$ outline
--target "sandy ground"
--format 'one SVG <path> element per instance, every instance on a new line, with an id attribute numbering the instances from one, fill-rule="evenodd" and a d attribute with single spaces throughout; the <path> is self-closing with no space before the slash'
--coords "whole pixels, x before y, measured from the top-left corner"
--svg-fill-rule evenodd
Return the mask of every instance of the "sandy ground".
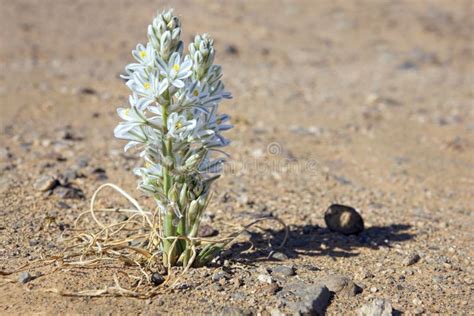
<path id="1" fill-rule="evenodd" d="M 157 1 L 19 1 L 0 0 L 0 270 L 9 271 L 40 257 L 58 253 L 75 217 L 87 208 L 92 193 L 104 181 L 115 183 L 139 198 L 131 169 L 141 162 L 131 155 L 122 155 L 122 142 L 114 139 L 112 131 L 119 120 L 114 109 L 125 104 L 129 92 L 118 76 L 131 59 L 130 50 L 139 42 L 145 42 L 146 27 L 157 9 L 173 6 L 181 17 L 186 42 L 196 33 L 208 32 L 215 38 L 218 51 L 217 62 L 223 66 L 225 82 L 235 98 L 223 104 L 221 110 L 232 115 L 235 128 L 227 135 L 234 141 L 229 150 L 232 157 L 221 180 L 217 183 L 208 221 L 223 235 L 259 216 L 273 214 L 290 225 L 290 240 L 282 251 L 289 258 L 278 261 L 268 258 L 267 238 L 281 240 L 282 232 L 256 229 L 238 239 L 224 267 L 217 265 L 195 270 L 184 278 L 182 287 L 151 299 L 66 297 L 43 291 L 52 287 L 68 291 L 98 288 L 113 284 L 110 271 L 72 269 L 51 274 L 52 266 L 27 271 L 37 278 L 25 284 L 17 283 L 18 273 L 0 280 L 0 314 L 118 314 L 197 314 L 252 314 L 288 311 L 279 302 L 275 290 L 256 280 L 263 269 L 292 264 L 297 274 L 289 278 L 311 283 L 328 274 L 343 274 L 360 286 L 361 293 L 348 297 L 334 293 L 326 312 L 330 315 L 349 315 L 374 298 L 389 299 L 395 311 L 409 314 L 471 314 L 473 309 L 474 124 L 473 89 L 473 1 L 179 1 L 172 3 Z M 338 202 L 357 208 L 365 219 L 366 229 L 362 234 L 347 237 L 328 231 L 322 217 L 329 204 Z M 42 175 L 58 176 L 72 170 L 79 174 L 71 183 L 85 194 L 83 199 L 67 199 L 58 192 L 48 194 L 34 190 L 33 183 Z M 211 276 L 224 268 L 230 273 L 229 280 L 214 282 Z M 101 198 L 106 205 L 124 204 L 118 196 L 107 194 Z M 422 259 L 408 267 L 403 261 L 415 253 Z M 277 283 L 284 290 L 287 279 Z M 140 198 L 149 207 L 151 200 Z"/>

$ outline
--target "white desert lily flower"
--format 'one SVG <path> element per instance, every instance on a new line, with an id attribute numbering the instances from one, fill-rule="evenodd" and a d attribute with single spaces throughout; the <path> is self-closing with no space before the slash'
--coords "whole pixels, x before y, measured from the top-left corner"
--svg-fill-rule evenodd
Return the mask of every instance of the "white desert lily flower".
<path id="1" fill-rule="evenodd" d="M 172 137 L 180 139 L 184 139 L 193 132 L 196 126 L 196 120 L 192 119 L 193 120 L 187 120 L 183 115 L 179 115 L 176 113 L 172 113 L 168 118 L 167 126 L 168 128 L 168 135 Z"/>
<path id="2" fill-rule="evenodd" d="M 141 44 L 137 45 L 136 49 L 132 51 L 132 54 L 135 59 L 142 65 L 146 67 L 153 67 L 155 62 L 155 51 L 150 43 L 148 43 L 145 48 L 145 46 Z"/>
<path id="3" fill-rule="evenodd" d="M 179 89 L 185 86 L 184 80 L 188 78 L 192 75 L 191 66 L 192 68 L 192 60 L 189 58 L 185 58 L 181 64 L 181 57 L 179 53 L 175 52 L 171 56 L 167 65 L 162 59 L 158 58 L 158 64 L 160 68 L 160 73 L 167 78 L 170 84 Z"/>
<path id="4" fill-rule="evenodd" d="M 145 98 L 144 104 L 148 105 L 154 102 L 165 92 L 168 87 L 168 81 L 165 79 L 160 80 L 160 77 L 158 71 L 154 71 L 147 74 L 145 71 L 135 71 L 131 76 L 130 80 L 127 81 L 127 86 L 136 94 L 141 97 Z"/>

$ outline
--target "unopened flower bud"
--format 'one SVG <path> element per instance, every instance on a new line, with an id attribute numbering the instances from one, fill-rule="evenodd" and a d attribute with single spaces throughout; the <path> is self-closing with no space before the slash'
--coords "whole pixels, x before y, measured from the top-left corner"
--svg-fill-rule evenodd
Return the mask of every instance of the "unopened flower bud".
<path id="1" fill-rule="evenodd" d="M 179 202 L 182 206 L 186 205 L 187 201 L 187 193 L 188 187 L 186 183 L 184 183 L 181 189 L 181 190 L 179 198 Z"/>
<path id="2" fill-rule="evenodd" d="M 206 204 L 207 198 L 207 194 L 203 195 L 202 195 L 198 198 L 198 202 L 199 208 L 203 209 Z"/>
<path id="3" fill-rule="evenodd" d="M 197 201 L 196 200 L 192 200 L 194 201 L 191 201 L 188 212 L 190 221 L 192 223 L 196 217 L 198 210 L 199 206 Z"/>
<path id="4" fill-rule="evenodd" d="M 168 199 L 172 202 L 178 202 L 178 194 L 176 189 L 176 185 L 175 185 L 169 190 L 168 195 Z"/>
<path id="5" fill-rule="evenodd" d="M 194 168 L 199 161 L 200 161 L 201 155 L 199 154 L 194 154 L 188 158 L 185 163 L 186 168 L 190 169 Z"/>

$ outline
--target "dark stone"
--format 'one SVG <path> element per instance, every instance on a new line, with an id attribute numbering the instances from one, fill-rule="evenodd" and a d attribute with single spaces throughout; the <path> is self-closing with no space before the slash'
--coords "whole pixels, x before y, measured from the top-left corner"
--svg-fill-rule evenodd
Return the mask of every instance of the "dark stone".
<path id="1" fill-rule="evenodd" d="M 151 281 L 153 284 L 153 285 L 157 286 L 161 284 L 165 281 L 165 279 L 160 273 L 156 272 L 154 272 L 151 277 Z"/>
<path id="2" fill-rule="evenodd" d="M 363 219 L 359 213 L 353 208 L 349 206 L 341 205 L 337 204 L 333 204 L 327 210 L 324 217 L 326 224 L 330 230 L 336 232 L 344 234 L 344 235 L 357 234 L 364 230 L 364 224 Z"/>

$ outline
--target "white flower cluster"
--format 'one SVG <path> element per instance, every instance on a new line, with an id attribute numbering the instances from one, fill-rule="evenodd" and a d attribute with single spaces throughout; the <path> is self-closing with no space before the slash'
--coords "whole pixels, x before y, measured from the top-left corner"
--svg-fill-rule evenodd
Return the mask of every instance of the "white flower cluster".
<path id="1" fill-rule="evenodd" d="M 215 53 L 212 39 L 206 34 L 196 36 L 194 41 L 189 46 L 187 55 L 183 54 L 183 43 L 180 39 L 181 25 L 178 17 L 174 16 L 172 10 L 167 10 L 158 15 L 148 27 L 148 42 L 146 46 L 139 44 L 132 53 L 137 63 L 129 64 L 123 77 L 127 80 L 126 84 L 132 92 L 129 98 L 130 107 L 118 109 L 118 114 L 123 121 L 116 127 L 114 133 L 117 138 L 128 140 L 125 150 L 137 146 L 141 151 L 140 155 L 145 161 L 143 167 L 136 169 L 135 173 L 141 177 L 139 188 L 155 197 L 162 210 L 167 213 L 171 208 L 179 220 L 185 212 L 194 213 L 198 204 L 201 211 L 205 206 L 210 184 L 221 170 L 223 158 L 213 157 L 212 152 L 222 152 L 219 148 L 228 145 L 229 141 L 220 133 L 233 127 L 227 123 L 229 116 L 217 114 L 218 103 L 223 99 L 231 97 L 230 93 L 226 92 L 221 81 L 221 67 L 213 64 Z M 191 229 L 193 214 L 189 214 L 191 219 L 187 219 L 187 229 Z"/>

